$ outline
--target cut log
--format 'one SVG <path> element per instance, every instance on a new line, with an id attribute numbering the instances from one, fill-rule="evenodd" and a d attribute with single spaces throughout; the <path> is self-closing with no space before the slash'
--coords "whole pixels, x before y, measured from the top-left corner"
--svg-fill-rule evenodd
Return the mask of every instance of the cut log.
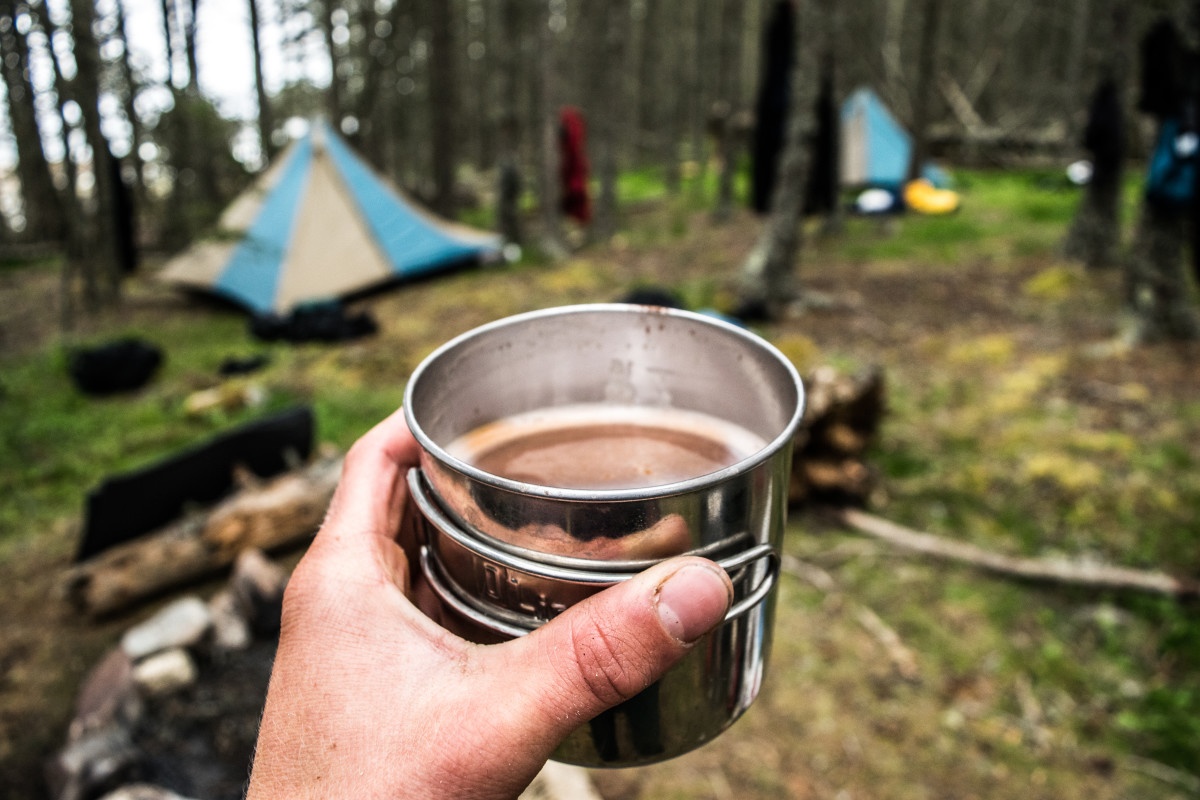
<path id="1" fill-rule="evenodd" d="M 820 367 L 805 379 L 806 397 L 805 414 L 795 440 L 789 503 L 794 506 L 809 502 L 830 505 L 863 505 L 876 484 L 876 472 L 865 463 L 865 455 L 881 424 L 885 406 L 884 380 L 881 369 L 873 368 L 856 375 L 843 374 L 829 367 Z"/>
<path id="2" fill-rule="evenodd" d="M 201 515 L 195 515 L 147 536 L 119 545 L 65 571 L 59 588 L 67 601 L 78 611 L 94 618 L 111 614 L 169 589 L 196 581 L 232 564 L 240 552 L 252 548 L 269 551 L 300 544 L 313 536 L 322 521 L 341 472 L 341 458 L 322 458 L 303 468 L 260 485 L 248 487 Z"/>
<path id="3" fill-rule="evenodd" d="M 846 508 L 837 512 L 837 517 L 851 528 L 912 552 L 962 564 L 1003 576 L 1031 582 L 1050 583 L 1107 590 L 1144 592 L 1191 600 L 1200 599 L 1200 583 L 1164 573 L 1096 563 L 1008 556 L 967 543 L 948 539 L 913 530 L 857 509 Z"/>

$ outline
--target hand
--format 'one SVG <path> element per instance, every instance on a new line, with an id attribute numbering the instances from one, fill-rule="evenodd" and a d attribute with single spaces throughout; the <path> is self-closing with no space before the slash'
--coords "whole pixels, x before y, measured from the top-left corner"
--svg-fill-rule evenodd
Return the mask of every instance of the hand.
<path id="1" fill-rule="evenodd" d="M 347 454 L 341 480 L 323 527 L 295 571 L 286 589 L 279 645 L 260 731 L 248 795 L 250 799 L 439 797 L 450 798 L 513 798 L 528 784 L 560 741 L 579 725 L 646 688 L 683 656 L 691 644 L 723 620 L 733 593 L 725 572 L 707 560 L 688 556 L 669 560 L 583 601 L 526 637 L 495 645 L 476 645 L 454 636 L 423 615 L 408 599 L 409 563 L 395 538 L 407 499 L 405 472 L 417 462 L 418 448 L 399 411 L 368 432 Z"/>

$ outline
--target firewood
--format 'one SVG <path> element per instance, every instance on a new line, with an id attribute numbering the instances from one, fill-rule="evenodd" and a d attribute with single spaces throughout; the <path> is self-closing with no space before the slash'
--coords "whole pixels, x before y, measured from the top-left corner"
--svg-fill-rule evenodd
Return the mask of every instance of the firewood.
<path id="1" fill-rule="evenodd" d="M 305 467 L 259 485 L 247 487 L 201 515 L 195 515 L 156 532 L 105 551 L 94 558 L 65 570 L 60 583 L 60 592 L 75 610 L 92 617 L 106 616 L 125 609 L 142 600 L 210 575 L 232 564 L 240 553 L 253 547 L 267 552 L 299 544 L 312 537 L 321 523 L 342 469 L 340 457 L 322 458 Z"/>
<path id="2" fill-rule="evenodd" d="M 909 551 L 970 566 L 987 572 L 1025 581 L 1058 584 L 1106 590 L 1143 592 L 1190 600 L 1200 599 L 1200 583 L 1161 572 L 1141 570 L 1105 564 L 1007 556 L 964 542 L 951 540 L 911 529 L 857 509 L 845 508 L 836 512 L 837 518 L 853 529 Z"/>

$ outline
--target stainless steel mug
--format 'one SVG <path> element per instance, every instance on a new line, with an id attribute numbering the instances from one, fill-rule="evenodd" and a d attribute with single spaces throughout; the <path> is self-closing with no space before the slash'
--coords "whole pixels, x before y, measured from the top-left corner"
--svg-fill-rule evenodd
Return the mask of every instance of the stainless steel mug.
<path id="1" fill-rule="evenodd" d="M 727 569 L 735 585 L 734 604 L 723 623 L 699 641 L 667 675 L 637 697 L 581 726 L 556 750 L 555 760 L 595 767 L 653 763 L 692 750 L 726 729 L 749 707 L 759 692 L 771 641 L 781 540 L 785 526 L 792 443 L 804 406 L 804 390 L 793 364 L 763 339 L 739 327 L 705 315 L 651 306 L 599 304 L 553 308 L 503 319 L 461 335 L 436 350 L 413 372 L 405 394 L 405 416 L 422 449 L 420 467 L 409 474 L 410 493 L 419 510 L 422 573 L 442 605 L 443 624 L 479 642 L 525 635 L 577 601 L 673 555 L 699 553 Z M 480 426 L 523 413 L 579 405 L 629 405 L 684 415 L 699 412 L 753 433 L 762 444 L 747 457 L 709 474 L 637 489 L 568 489 L 532 484 L 491 474 L 449 452 L 446 445 Z"/>

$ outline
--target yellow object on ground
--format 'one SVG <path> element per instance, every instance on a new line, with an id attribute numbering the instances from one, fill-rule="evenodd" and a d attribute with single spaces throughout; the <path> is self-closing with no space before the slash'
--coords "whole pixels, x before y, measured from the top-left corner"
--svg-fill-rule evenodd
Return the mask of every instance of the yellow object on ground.
<path id="1" fill-rule="evenodd" d="M 936 188 L 928 179 L 920 178 L 906 184 L 903 194 L 905 203 L 908 208 L 919 213 L 933 215 L 949 214 L 957 210 L 960 204 L 960 197 L 957 192 L 947 189 Z"/>

